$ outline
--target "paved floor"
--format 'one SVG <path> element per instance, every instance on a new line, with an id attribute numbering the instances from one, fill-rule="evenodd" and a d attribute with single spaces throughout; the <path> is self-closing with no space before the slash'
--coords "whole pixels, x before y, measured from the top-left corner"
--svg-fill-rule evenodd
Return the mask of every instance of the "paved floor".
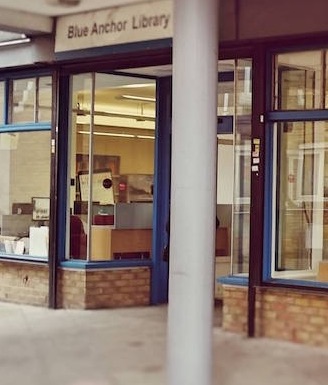
<path id="1" fill-rule="evenodd" d="M 165 360 L 166 306 L 128 309 L 90 311 L 56 310 L 0 303 L 0 385 L 165 385 Z M 265 339 L 249 339 L 225 332 L 218 328 L 220 313 L 216 312 L 214 333 L 215 385 L 328 385 L 328 349 L 306 347 L 299 345 Z"/>

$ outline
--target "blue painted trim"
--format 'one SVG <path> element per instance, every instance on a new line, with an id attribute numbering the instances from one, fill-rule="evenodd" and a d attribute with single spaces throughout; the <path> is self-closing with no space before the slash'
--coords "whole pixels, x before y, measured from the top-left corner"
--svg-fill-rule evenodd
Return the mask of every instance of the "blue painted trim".
<path id="1" fill-rule="evenodd" d="M 151 280 L 151 304 L 166 303 L 168 290 L 168 262 L 163 261 L 163 250 L 168 241 L 166 229 L 166 225 L 169 218 L 170 204 L 171 150 L 171 77 L 157 79 L 156 94 L 156 127 L 155 150 L 155 168 L 154 191 L 153 244 L 152 253 L 153 263 L 153 270 Z"/>
<path id="2" fill-rule="evenodd" d="M 288 287 L 293 286 L 295 286 L 295 288 L 304 287 L 305 289 L 308 288 L 317 288 L 328 289 L 328 282 L 322 282 L 303 280 L 298 280 L 277 278 L 274 278 L 267 280 L 266 283 L 274 284 L 273 285 L 269 287 L 273 287 L 274 285 L 275 284 L 283 286 L 287 286 L 288 284 Z"/>
<path id="3" fill-rule="evenodd" d="M 223 284 L 225 285 L 244 286 L 248 286 L 248 277 L 244 277 L 232 276 L 232 275 L 230 276 L 220 277 L 216 279 L 217 283 Z"/>
<path id="4" fill-rule="evenodd" d="M 34 70 L 29 69 L 21 70 L 21 69 L 15 73 L 9 72 L 1 72 L 0 77 L 0 81 L 3 80 L 11 80 L 24 79 L 32 77 L 52 76 L 53 74 L 52 70 L 48 68 L 43 68 L 41 69 L 32 69 Z"/>
<path id="5" fill-rule="evenodd" d="M 124 260 L 102 261 L 91 261 L 93 262 L 82 260 L 68 260 L 60 262 L 60 267 L 69 268 L 89 270 L 94 269 L 114 269 L 134 267 L 149 267 L 151 268 L 153 264 L 152 260 Z"/>
<path id="6" fill-rule="evenodd" d="M 297 111 L 271 111 L 266 114 L 267 121 L 304 121 L 328 120 L 328 110 L 299 110 Z"/>
<path id="7" fill-rule="evenodd" d="M 218 82 L 233 82 L 234 80 L 234 71 L 228 71 L 226 72 L 219 72 L 218 75 Z"/>
<path id="8" fill-rule="evenodd" d="M 1 255 L 0 256 L 0 261 L 5 261 L 16 262 L 20 263 L 21 262 L 27 262 L 34 263 L 36 262 L 45 265 L 45 264 L 48 265 L 48 259 L 47 259 L 43 257 L 39 257 L 27 255 L 13 255 L 3 254 Z"/>
<path id="9" fill-rule="evenodd" d="M 47 123 L 36 123 L 16 124 L 10 124 L 0 125 L 0 132 L 21 132 L 42 131 L 47 131 L 51 130 L 52 127 L 50 122 L 45 122 Z"/>
<path id="10" fill-rule="evenodd" d="M 272 245 L 272 231 L 276 229 L 272 225 L 272 214 L 273 206 L 272 208 L 273 196 L 272 185 L 274 176 L 273 173 L 273 134 L 274 136 L 273 124 L 267 124 L 265 129 L 267 134 L 266 136 L 265 151 L 265 177 L 264 186 L 265 190 L 264 201 L 264 214 L 263 249 L 263 270 L 262 275 L 264 280 L 271 277 L 271 259 L 273 256 L 271 255 Z"/>
<path id="11" fill-rule="evenodd" d="M 4 103 L 4 107 L 3 105 L 4 111 L 3 110 L 4 116 L 3 114 L 4 118 L 3 125 L 5 125 L 8 123 L 9 117 L 9 105 L 10 87 L 10 83 L 11 82 L 7 81 L 5 83 L 5 88 Z"/>
<path id="12" fill-rule="evenodd" d="M 58 157 L 59 161 L 57 166 L 58 177 L 57 192 L 58 196 L 57 207 L 57 246 L 58 254 L 57 256 L 58 260 L 65 260 L 66 234 L 66 221 L 67 199 L 67 187 L 68 157 L 69 139 L 68 130 L 70 98 L 70 76 L 61 76 L 59 82 L 59 92 L 60 97 L 58 101 L 59 116 L 58 121 L 59 130 L 58 131 Z"/>
<path id="13" fill-rule="evenodd" d="M 78 50 L 74 50 L 65 52 L 59 52 L 55 53 L 55 57 L 56 61 L 60 61 L 76 59 L 80 58 L 81 59 L 92 58 L 102 56 L 117 54 L 128 53 L 149 50 L 153 49 L 168 48 L 172 48 L 172 38 L 166 38 L 164 39 L 152 40 L 148 41 L 129 43 L 113 45 Z"/>
<path id="14" fill-rule="evenodd" d="M 233 132 L 233 116 L 218 116 L 217 119 L 217 134 L 232 134 Z"/>

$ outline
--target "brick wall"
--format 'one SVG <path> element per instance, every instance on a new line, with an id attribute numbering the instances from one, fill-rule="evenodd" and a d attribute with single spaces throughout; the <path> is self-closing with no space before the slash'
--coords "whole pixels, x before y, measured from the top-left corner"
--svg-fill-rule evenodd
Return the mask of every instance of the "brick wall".
<path id="1" fill-rule="evenodd" d="M 137 267 L 133 268 L 109 269 L 80 270 L 82 269 L 59 269 L 58 275 L 57 298 L 57 308 L 86 309 L 108 308 L 132 306 L 147 306 L 150 302 L 150 269 L 147 267 Z M 42 306 L 48 307 L 48 266 L 45 264 L 34 263 L 30 262 L 0 261 L 0 301 Z"/>
<path id="2" fill-rule="evenodd" d="M 278 339 L 282 339 L 318 346 L 328 346 L 328 294 L 324 293 L 311 293 L 304 291 L 285 289 L 272 289 L 260 288 L 257 294 L 256 309 L 257 307 L 258 318 L 257 322 L 259 335 Z"/>
<path id="3" fill-rule="evenodd" d="M 248 305 L 247 301 L 248 295 L 248 291 L 246 287 L 234 286 L 229 286 L 223 285 L 223 316 L 222 323 L 223 329 L 228 331 L 246 334 L 247 330 L 247 313 Z"/>
<path id="4" fill-rule="evenodd" d="M 57 307 L 60 308 L 82 309 L 85 307 L 85 303 L 86 271 L 79 269 L 59 269 L 58 273 L 57 294 Z"/>
<path id="5" fill-rule="evenodd" d="M 150 304 L 150 268 L 137 268 L 111 269 L 80 270 L 68 269 L 62 269 L 60 272 L 58 286 L 58 307 L 69 308 L 83 308 L 87 309 L 108 308 L 132 306 L 145 306 Z"/>
<path id="6" fill-rule="evenodd" d="M 6 261 L 0 261 L 0 301 L 10 302 L 24 304 L 44 306 L 48 306 L 48 268 L 46 264 L 16 262 Z"/>
<path id="7" fill-rule="evenodd" d="M 274 288 L 258 288 L 256 296 L 256 336 L 284 340 L 318 346 L 324 346 L 328 347 L 328 293 L 317 293 L 298 290 L 294 289 Z M 223 326 L 224 330 L 246 334 L 247 330 L 247 288 L 234 286 L 224 286 L 223 291 Z"/>

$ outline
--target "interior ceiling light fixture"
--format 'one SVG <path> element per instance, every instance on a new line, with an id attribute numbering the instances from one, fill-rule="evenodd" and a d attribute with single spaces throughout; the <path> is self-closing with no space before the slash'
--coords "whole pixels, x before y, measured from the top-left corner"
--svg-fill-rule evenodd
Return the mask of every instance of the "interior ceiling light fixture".
<path id="1" fill-rule="evenodd" d="M 31 39 L 25 35 L 22 34 L 20 38 L 9 40 L 4 41 L 0 41 L 0 47 L 15 45 L 21 44 L 28 43 L 32 40 Z"/>
<path id="2" fill-rule="evenodd" d="M 81 1 L 82 0 L 46 0 L 46 4 L 47 3 L 54 6 L 60 6 L 71 7 L 80 5 Z"/>
<path id="3" fill-rule="evenodd" d="M 148 139 L 155 139 L 155 137 L 154 136 L 146 135 L 138 135 L 119 133 L 101 132 L 93 132 L 94 135 L 105 136 L 120 137 L 129 138 Z M 78 131 L 79 134 L 83 134 L 90 135 L 90 132 L 81 130 L 82 131 Z"/>
<path id="4" fill-rule="evenodd" d="M 122 94 L 120 97 L 124 99 L 131 100 L 146 102 L 155 102 L 156 100 L 155 98 L 149 97 L 138 96 L 132 95 Z"/>

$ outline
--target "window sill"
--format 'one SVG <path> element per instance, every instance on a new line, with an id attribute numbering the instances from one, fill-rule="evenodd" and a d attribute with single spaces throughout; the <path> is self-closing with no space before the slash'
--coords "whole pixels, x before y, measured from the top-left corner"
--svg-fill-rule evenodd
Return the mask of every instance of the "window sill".
<path id="1" fill-rule="evenodd" d="M 221 277 L 217 279 L 217 283 L 225 285 L 242 286 L 248 286 L 248 276 L 229 275 L 230 276 L 227 276 Z"/>
<path id="2" fill-rule="evenodd" d="M 101 261 L 97 261 L 75 260 L 71 260 L 61 261 L 60 267 L 68 268 L 83 269 L 87 270 L 90 269 L 97 269 L 118 268 L 141 267 L 150 267 L 153 265 L 153 261 L 150 259 L 144 260 L 123 260 Z"/>
<path id="3" fill-rule="evenodd" d="M 0 255 L 0 262 L 2 261 L 19 262 L 17 263 L 21 262 L 28 263 L 28 262 L 33 263 L 48 264 L 48 259 L 43 257 L 39 257 L 27 255 L 8 255 L 2 254 L 4 255 Z"/>

